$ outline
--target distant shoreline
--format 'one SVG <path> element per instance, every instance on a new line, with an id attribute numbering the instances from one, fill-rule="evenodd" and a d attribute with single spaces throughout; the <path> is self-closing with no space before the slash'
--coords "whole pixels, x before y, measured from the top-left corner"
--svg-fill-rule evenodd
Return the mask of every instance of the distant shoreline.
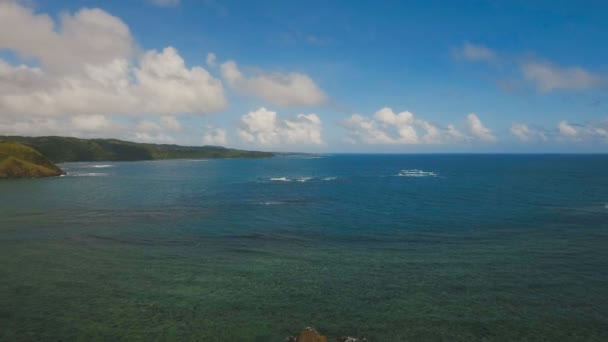
<path id="1" fill-rule="evenodd" d="M 232 158 L 270 158 L 279 154 L 272 152 L 254 151 L 234 149 L 217 146 L 188 146 L 140 143 L 115 139 L 84 139 L 69 137 L 54 136 L 36 137 L 14 136 L 0 136 L 0 142 L 11 142 L 26 145 L 38 151 L 54 163 L 76 162 L 127 161 L 169 160 L 176 159 L 209 159 Z"/>

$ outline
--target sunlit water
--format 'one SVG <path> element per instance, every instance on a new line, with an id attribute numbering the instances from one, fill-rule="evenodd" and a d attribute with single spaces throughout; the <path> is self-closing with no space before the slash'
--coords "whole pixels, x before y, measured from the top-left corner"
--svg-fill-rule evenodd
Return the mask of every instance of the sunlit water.
<path id="1" fill-rule="evenodd" d="M 574 340 L 608 340 L 608 156 L 372 155 L 338 155 L 317 157 L 283 157 L 260 160 L 225 160 L 63 164 L 67 177 L 0 182 L 0 340 L 132 340 L 279 341 L 307 326 L 314 326 L 328 336 L 348 335 L 365 336 L 371 341 Z"/>

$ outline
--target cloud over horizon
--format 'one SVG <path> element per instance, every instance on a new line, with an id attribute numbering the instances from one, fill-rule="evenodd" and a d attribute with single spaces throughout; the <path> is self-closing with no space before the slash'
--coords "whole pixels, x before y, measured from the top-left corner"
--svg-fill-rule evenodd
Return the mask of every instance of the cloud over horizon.
<path id="1" fill-rule="evenodd" d="M 374 145 L 410 145 L 425 144 L 432 145 L 467 142 L 477 140 L 488 142 L 493 142 L 497 140 L 491 132 L 481 122 L 476 114 L 468 114 L 466 130 L 460 130 L 451 124 L 444 126 L 415 117 L 413 113 L 407 111 L 396 113 L 390 108 L 384 107 L 368 117 L 357 114 L 352 115 L 340 124 L 347 129 L 350 142 Z"/>
<path id="2" fill-rule="evenodd" d="M 242 116 L 239 122 L 238 135 L 244 143 L 266 146 L 278 146 L 284 144 L 323 145 L 324 142 L 321 135 L 322 127 L 321 119 L 315 113 L 305 114 L 299 114 L 292 118 L 283 119 L 278 116 L 277 112 L 271 111 L 263 107 Z"/>

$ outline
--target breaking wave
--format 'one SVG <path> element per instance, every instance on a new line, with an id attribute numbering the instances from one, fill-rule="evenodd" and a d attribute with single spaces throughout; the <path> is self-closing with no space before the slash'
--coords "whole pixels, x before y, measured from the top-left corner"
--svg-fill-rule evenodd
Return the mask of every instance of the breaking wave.
<path id="1" fill-rule="evenodd" d="M 274 182 L 297 182 L 301 183 L 319 181 L 332 181 L 338 179 L 338 177 L 286 177 L 282 176 L 284 177 L 272 177 L 267 179 L 267 181 Z"/>
<path id="2" fill-rule="evenodd" d="M 68 173 L 67 176 L 78 177 L 95 177 L 106 176 L 109 174 L 105 173 L 87 173 L 77 172 L 75 173 Z"/>
<path id="3" fill-rule="evenodd" d="M 438 176 L 435 172 L 416 169 L 409 169 L 405 170 L 401 170 L 396 176 L 405 177 L 436 177 Z"/>

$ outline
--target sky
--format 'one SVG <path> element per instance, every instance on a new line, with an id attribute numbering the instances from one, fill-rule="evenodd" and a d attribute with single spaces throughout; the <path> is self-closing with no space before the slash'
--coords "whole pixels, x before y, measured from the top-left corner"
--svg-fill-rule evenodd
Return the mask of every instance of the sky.
<path id="1" fill-rule="evenodd" d="M 398 153 L 540 153 L 608 153 L 608 1 L 594 1 L 336 1 L 92 0 L 0 0 L 0 135 L 60 135 L 87 138 L 116 138 L 141 142 L 223 146 L 270 151 Z"/>

